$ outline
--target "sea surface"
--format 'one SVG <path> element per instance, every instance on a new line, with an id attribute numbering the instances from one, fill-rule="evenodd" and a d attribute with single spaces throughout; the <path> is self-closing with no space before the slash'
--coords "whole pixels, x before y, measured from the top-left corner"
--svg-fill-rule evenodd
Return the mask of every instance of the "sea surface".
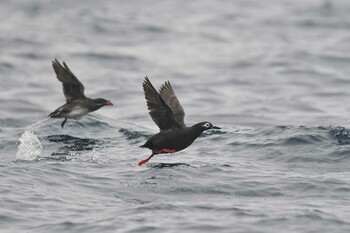
<path id="1" fill-rule="evenodd" d="M 243 233 L 350 232 L 350 2 L 346 0 L 265 0 L 249 0 L 107 1 L 2 0 L 0 7 L 0 232 L 175 232 L 238 232 Z M 185 121 L 188 126 L 206 120 L 223 129 L 206 131 L 189 148 L 174 154 L 156 155 L 146 166 L 138 167 L 137 162 L 148 157 L 152 151 L 140 147 L 149 137 L 158 132 L 148 113 L 142 87 L 143 78 L 147 75 L 157 89 L 166 81 L 170 81 L 186 113 Z M 65 103 L 61 84 L 57 79 L 50 63 L 55 58 L 65 62 L 85 86 L 85 94 L 92 98 L 102 97 L 110 100 L 115 104 L 75 120 L 68 120 L 64 128 L 60 126 L 62 119 L 48 119 L 48 114 Z"/>

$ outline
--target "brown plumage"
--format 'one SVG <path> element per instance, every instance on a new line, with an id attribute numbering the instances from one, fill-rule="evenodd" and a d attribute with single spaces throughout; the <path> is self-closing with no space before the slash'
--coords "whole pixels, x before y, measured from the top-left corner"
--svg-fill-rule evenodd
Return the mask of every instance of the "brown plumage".
<path id="1" fill-rule="evenodd" d="M 63 92 L 66 99 L 66 104 L 56 109 L 56 110 L 49 114 L 49 117 L 54 118 L 65 118 L 61 125 L 62 129 L 68 118 L 76 118 L 84 115 L 90 112 L 95 111 L 104 106 L 109 106 L 113 105 L 111 101 L 103 99 L 104 98 L 91 99 L 85 96 L 84 91 L 84 87 L 83 85 L 63 61 L 63 67 L 56 58 L 52 62 L 53 68 L 56 74 L 57 79 L 62 82 L 63 88 Z"/>

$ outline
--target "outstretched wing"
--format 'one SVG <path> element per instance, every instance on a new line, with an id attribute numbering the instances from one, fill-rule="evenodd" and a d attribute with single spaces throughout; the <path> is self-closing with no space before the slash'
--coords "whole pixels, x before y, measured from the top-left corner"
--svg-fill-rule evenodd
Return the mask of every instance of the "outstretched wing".
<path id="1" fill-rule="evenodd" d="M 63 61 L 63 66 L 59 63 L 57 59 L 52 60 L 52 65 L 55 72 L 58 80 L 63 83 L 63 91 L 67 102 L 69 102 L 75 99 L 82 99 L 86 98 L 84 94 L 84 87 L 83 85 L 71 71 L 67 65 Z"/>
<path id="2" fill-rule="evenodd" d="M 176 121 L 172 111 L 159 94 L 153 86 L 147 76 L 146 75 L 143 85 L 144 92 L 147 103 L 148 109 L 150 111 L 149 113 L 152 119 L 155 123 L 160 129 L 161 131 L 164 130 L 175 128 L 182 128 L 180 124 Z"/>
<path id="3" fill-rule="evenodd" d="M 177 98 L 171 85 L 169 81 L 166 81 L 162 86 L 160 90 L 160 94 L 162 98 L 172 111 L 175 117 L 175 119 L 182 127 L 186 127 L 184 120 L 185 113 L 183 108 Z"/>

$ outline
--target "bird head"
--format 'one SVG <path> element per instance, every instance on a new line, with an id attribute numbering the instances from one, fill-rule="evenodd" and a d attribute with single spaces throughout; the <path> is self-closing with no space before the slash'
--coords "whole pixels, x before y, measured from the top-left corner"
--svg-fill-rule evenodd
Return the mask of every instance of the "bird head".
<path id="1" fill-rule="evenodd" d="M 96 103 L 97 105 L 104 106 L 113 106 L 113 103 L 109 100 L 108 100 L 101 98 L 97 98 L 93 100 L 95 104 Z"/>
<path id="2" fill-rule="evenodd" d="M 215 126 L 209 122 L 202 122 L 195 125 L 200 128 L 204 131 L 210 129 L 222 129 L 219 127 Z"/>

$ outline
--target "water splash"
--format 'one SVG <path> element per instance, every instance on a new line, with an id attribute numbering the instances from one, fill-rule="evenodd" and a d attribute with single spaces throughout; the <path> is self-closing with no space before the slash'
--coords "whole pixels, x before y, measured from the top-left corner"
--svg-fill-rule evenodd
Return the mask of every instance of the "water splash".
<path id="1" fill-rule="evenodd" d="M 17 153 L 16 158 L 19 160 L 29 160 L 31 161 L 37 159 L 40 155 L 42 150 L 42 146 L 39 139 L 38 139 L 36 135 L 29 130 L 26 130 L 21 136 L 19 140 L 20 142 Z"/>
<path id="2" fill-rule="evenodd" d="M 37 159 L 40 155 L 42 150 L 42 146 L 39 139 L 32 131 L 34 131 L 39 128 L 42 124 L 43 123 L 49 119 L 46 118 L 33 124 L 27 127 L 24 132 L 19 139 L 20 143 L 18 147 L 18 149 L 16 157 L 18 160 L 27 160 L 31 161 Z"/>
<path id="3" fill-rule="evenodd" d="M 32 124 L 25 129 L 28 130 L 36 130 L 42 126 L 44 122 L 51 120 L 49 119 L 51 118 L 46 118 L 44 119 Z"/>

